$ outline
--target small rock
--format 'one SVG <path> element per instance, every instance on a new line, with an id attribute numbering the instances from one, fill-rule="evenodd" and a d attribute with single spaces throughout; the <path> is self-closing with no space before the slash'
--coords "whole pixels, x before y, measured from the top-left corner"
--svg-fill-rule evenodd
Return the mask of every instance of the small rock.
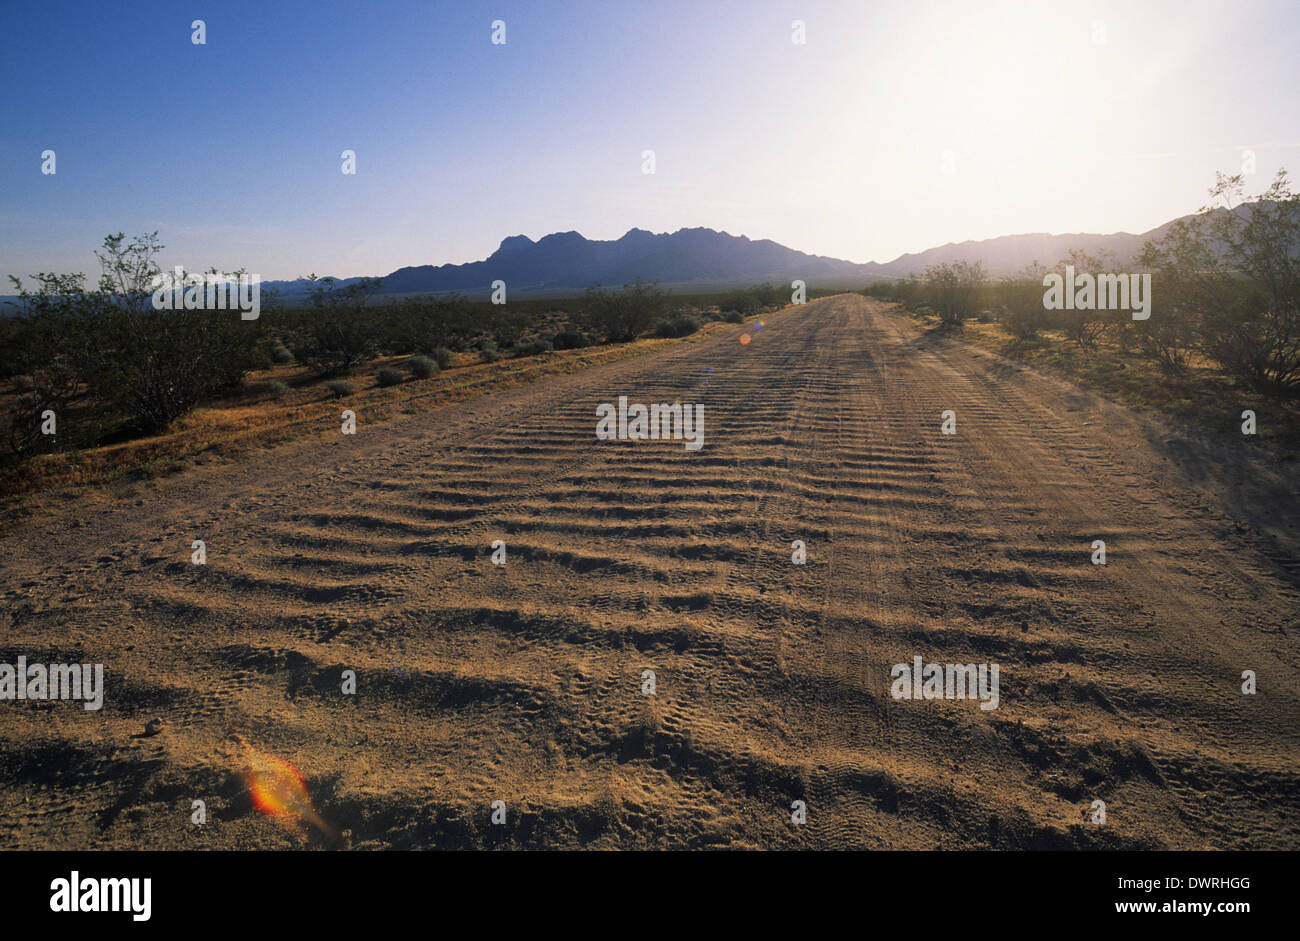
<path id="1" fill-rule="evenodd" d="M 157 734 L 162 730 L 163 724 L 160 719 L 155 718 L 148 721 L 145 726 L 145 735 L 152 736 Z"/>

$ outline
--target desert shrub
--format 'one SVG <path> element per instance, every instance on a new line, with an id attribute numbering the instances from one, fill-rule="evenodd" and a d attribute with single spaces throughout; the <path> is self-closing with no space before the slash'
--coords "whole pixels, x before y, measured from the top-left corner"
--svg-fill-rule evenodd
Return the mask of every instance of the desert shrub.
<path id="1" fill-rule="evenodd" d="M 403 373 L 398 369 L 391 367 L 382 367 L 375 374 L 377 384 L 381 387 L 390 387 L 401 383 L 404 378 Z"/>
<path id="2" fill-rule="evenodd" d="M 1044 312 L 1042 274 L 1030 271 L 1018 277 L 1003 278 L 993 289 L 993 301 L 999 312 L 999 321 L 1007 332 L 1018 339 L 1025 340 L 1033 338 L 1042 325 Z"/>
<path id="3" fill-rule="evenodd" d="M 1034 309 L 1021 309 L 1004 311 L 1001 316 L 1000 321 L 1006 331 L 1016 338 L 1022 340 L 1027 340 L 1032 338 L 1036 335 L 1039 328 L 1040 315 Z"/>
<path id="4" fill-rule="evenodd" d="M 266 392 L 276 398 L 282 397 L 290 391 L 288 384 L 280 380 L 272 380 L 266 383 Z"/>
<path id="5" fill-rule="evenodd" d="M 1202 313 L 1197 322 L 1199 348 L 1231 375 L 1261 392 L 1277 395 L 1295 394 L 1300 388 L 1300 317 L 1294 307 L 1288 312 L 1283 305 L 1287 302 L 1272 296 L 1270 290 L 1255 279 L 1243 277 L 1233 280 L 1220 291 L 1220 299 L 1216 307 Z"/>
<path id="6" fill-rule="evenodd" d="M 1194 348 L 1196 339 L 1193 309 L 1171 296 L 1162 301 L 1158 317 L 1154 315 L 1148 320 L 1135 322 L 1135 336 L 1138 348 L 1144 355 L 1153 360 L 1165 371 L 1171 374 L 1183 374 L 1187 369 L 1188 357 Z"/>
<path id="7" fill-rule="evenodd" d="M 259 363 L 260 323 L 242 321 L 238 312 L 227 310 L 155 310 L 153 304 L 154 282 L 161 274 L 154 257 L 163 248 L 154 233 L 127 241 L 122 233 L 105 237 L 102 252 L 95 252 L 102 270 L 96 316 L 99 347 L 89 364 L 87 383 L 96 398 L 127 414 L 130 427 L 145 434 L 158 433 L 216 393 L 238 387 L 246 373 Z M 178 294 L 183 284 L 171 284 Z"/>
<path id="8" fill-rule="evenodd" d="M 380 345 L 381 335 L 379 321 L 372 312 L 366 309 L 367 299 L 378 287 L 380 279 L 367 277 L 342 287 L 334 278 L 316 279 L 314 275 L 309 275 L 313 285 L 309 292 L 313 307 L 304 329 L 298 336 L 294 355 L 322 376 L 335 376 L 348 373 L 372 357 Z"/>
<path id="9" fill-rule="evenodd" d="M 43 434 L 43 412 L 47 406 L 36 393 L 30 391 L 19 394 L 9 416 L 9 448 L 16 455 L 25 456 L 44 450 L 51 450 L 55 443 L 55 437 Z"/>
<path id="10" fill-rule="evenodd" d="M 1202 274 L 1214 266 L 1212 249 L 1197 239 L 1194 226 L 1186 220 L 1177 220 L 1159 245 L 1147 242 L 1138 263 L 1153 268 L 1152 290 L 1159 298 L 1158 304 L 1153 302 L 1151 316 L 1148 320 L 1133 322 L 1134 339 L 1141 353 L 1154 361 L 1166 372 L 1178 375 L 1186 370 L 1188 357 L 1195 347 L 1197 335 L 1196 323 L 1205 304 L 1208 286 Z"/>
<path id="11" fill-rule="evenodd" d="M 898 303 L 914 309 L 922 304 L 925 286 L 915 275 L 910 275 L 906 278 L 894 280 L 880 280 L 868 284 L 861 293 L 867 296 Z"/>
<path id="12" fill-rule="evenodd" d="M 628 342 L 645 332 L 666 309 L 669 301 L 668 295 L 655 284 L 638 279 L 617 292 L 611 292 L 598 285 L 588 288 L 580 302 L 582 320 L 590 331 L 606 337 L 613 342 Z"/>
<path id="13" fill-rule="evenodd" d="M 980 307 L 980 288 L 985 276 L 982 264 L 961 261 L 928 266 L 923 273 L 924 299 L 938 314 L 943 325 L 959 329 L 966 318 L 976 313 Z"/>
<path id="14" fill-rule="evenodd" d="M 502 356 L 495 341 L 485 339 L 479 342 L 479 349 L 484 362 L 491 363 L 498 361 Z"/>
<path id="15" fill-rule="evenodd" d="M 529 340 L 516 343 L 513 349 L 516 355 L 520 357 L 532 356 L 551 351 L 553 347 L 550 341 L 540 338 L 536 338 Z"/>
<path id="16" fill-rule="evenodd" d="M 405 298 L 385 307 L 383 334 L 388 351 L 398 355 L 413 353 L 432 355 L 437 348 L 464 347 L 468 341 L 478 335 L 483 328 L 472 304 L 460 295 L 454 294 L 439 298 L 429 297 Z"/>
<path id="17" fill-rule="evenodd" d="M 718 305 L 720 310 L 739 312 L 742 316 L 748 316 L 759 313 L 764 305 L 756 290 L 741 290 L 728 293 L 721 298 Z"/>
<path id="18" fill-rule="evenodd" d="M 106 352 L 91 382 L 101 397 L 128 412 L 134 425 L 145 434 L 159 432 L 217 392 L 235 388 L 255 362 L 255 333 L 228 311 L 203 311 L 139 312 L 119 308 L 107 316 L 107 333 L 115 342 Z"/>
<path id="19" fill-rule="evenodd" d="M 325 388 L 333 395 L 338 398 L 354 394 L 357 390 L 357 386 L 353 383 L 349 381 L 341 379 L 336 379 L 325 382 Z"/>
<path id="20" fill-rule="evenodd" d="M 454 357 L 454 355 L 451 350 L 445 347 L 440 346 L 434 348 L 431 353 L 432 357 L 441 371 L 450 367 Z"/>
<path id="21" fill-rule="evenodd" d="M 1146 244 L 1141 261 L 1153 268 L 1153 293 L 1158 299 L 1149 320 L 1136 323 L 1140 343 L 1159 357 L 1167 357 L 1170 346 L 1181 353 L 1192 343 L 1233 377 L 1269 395 L 1294 395 L 1300 388 L 1300 196 L 1292 192 L 1286 171 L 1280 170 L 1269 188 L 1252 202 L 1242 203 L 1244 177 L 1219 175 L 1210 195 L 1221 204 L 1203 207 L 1194 218 L 1176 221 L 1159 244 Z"/>
<path id="22" fill-rule="evenodd" d="M 17 278 L 10 277 L 19 293 L 18 315 L 7 329 L 13 347 L 6 349 L 6 374 L 26 376 L 26 393 L 44 409 L 52 409 L 58 414 L 79 403 L 90 407 L 63 442 L 91 443 L 114 425 L 139 433 L 154 434 L 220 391 L 238 387 L 247 371 L 264 363 L 261 323 L 242 321 L 237 310 L 155 310 L 152 299 L 161 273 L 155 259 L 162 247 L 154 233 L 129 240 L 120 233 L 107 236 L 96 256 L 102 266 L 98 290 L 85 290 L 83 275 L 39 274 L 35 291 L 27 291 Z M 27 419 L 21 402 L 11 425 L 22 448 Z"/>
<path id="23" fill-rule="evenodd" d="M 1067 339 L 1073 342 L 1081 349 L 1090 350 L 1096 348 L 1097 341 L 1105 331 L 1106 323 L 1099 315 L 1098 311 L 1074 309 L 1057 312 L 1056 319 L 1061 326 Z"/>
<path id="24" fill-rule="evenodd" d="M 84 291 L 82 275 L 38 274 L 36 291 L 27 291 L 17 277 L 9 277 L 19 294 L 16 316 L 0 319 L 1 369 L 17 394 L 9 418 L 10 448 L 16 456 L 83 443 L 93 443 L 94 435 L 84 433 L 85 422 L 73 426 L 63 423 L 57 436 L 42 435 L 40 413 L 49 408 L 59 416 L 84 403 L 92 393 L 90 384 L 103 356 L 103 299 L 94 292 Z"/>
<path id="25" fill-rule="evenodd" d="M 1108 327 L 1108 334 L 1116 346 L 1119 353 L 1125 355 L 1132 353 L 1137 345 L 1137 333 L 1135 324 L 1131 319 L 1131 314 L 1111 321 Z"/>
<path id="26" fill-rule="evenodd" d="M 580 331 L 567 329 L 556 334 L 552 340 L 553 349 L 562 350 L 584 348 L 590 345 L 590 338 Z"/>
<path id="27" fill-rule="evenodd" d="M 1095 350 L 1100 337 L 1106 332 L 1108 325 L 1116 320 L 1116 312 L 1097 309 L 1076 309 L 1059 309 L 1053 312 L 1052 321 L 1061 328 L 1068 339 L 1084 350 Z M 1072 267 L 1077 274 L 1086 273 L 1095 276 L 1105 272 L 1113 272 L 1115 267 L 1113 258 L 1106 253 L 1093 255 L 1079 249 L 1073 249 L 1058 264 L 1058 268 Z M 1066 290 L 1074 290 L 1073 286 L 1066 285 Z"/>
<path id="28" fill-rule="evenodd" d="M 669 318 L 658 321 L 654 328 L 655 336 L 677 338 L 687 336 L 699 330 L 701 325 L 700 321 L 695 317 L 685 313 L 678 313 Z"/>
<path id="29" fill-rule="evenodd" d="M 745 319 L 743 314 L 735 310 L 729 310 L 722 314 L 721 319 L 728 323 L 739 324 L 743 323 Z"/>
<path id="30" fill-rule="evenodd" d="M 788 302 L 788 297 L 783 286 L 764 283 L 757 286 L 754 290 L 760 304 L 764 307 L 779 307 Z"/>
<path id="31" fill-rule="evenodd" d="M 440 370 L 438 362 L 427 356 L 417 355 L 407 361 L 406 366 L 412 377 L 416 379 L 427 379 L 437 374 Z"/>
<path id="32" fill-rule="evenodd" d="M 491 305 L 490 312 L 480 320 L 480 326 L 488 332 L 498 347 L 516 347 L 531 322 L 531 316 L 528 311 L 515 306 L 499 305 Z"/>
<path id="33" fill-rule="evenodd" d="M 294 359 L 293 353 L 283 344 L 278 344 L 271 349 L 270 358 L 273 363 L 280 365 L 291 363 Z"/>

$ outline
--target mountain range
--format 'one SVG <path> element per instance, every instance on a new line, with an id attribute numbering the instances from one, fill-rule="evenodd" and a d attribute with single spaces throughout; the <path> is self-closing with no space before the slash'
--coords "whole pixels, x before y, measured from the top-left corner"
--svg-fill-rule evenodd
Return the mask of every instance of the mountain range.
<path id="1" fill-rule="evenodd" d="M 576 231 L 553 233 L 535 241 L 522 234 L 505 238 L 488 258 L 467 264 L 403 267 L 382 278 L 378 294 L 396 296 L 457 292 L 479 299 L 488 297 L 493 281 L 505 281 L 509 296 L 572 296 L 594 283 L 616 287 L 640 278 L 676 292 L 700 292 L 762 282 L 784 283 L 801 278 L 811 287 L 858 289 L 871 280 L 920 274 L 927 265 L 957 261 L 980 262 L 991 277 L 1014 274 L 1035 261 L 1051 266 L 1077 247 L 1092 254 L 1109 254 L 1120 268 L 1131 265 L 1147 240 L 1159 240 L 1174 223 L 1170 222 L 1142 234 L 1024 234 L 950 244 L 898 257 L 892 261 L 860 263 L 804 253 L 767 239 L 755 240 L 707 228 L 687 228 L 659 235 L 636 227 L 615 241 L 589 240 Z M 306 281 L 274 281 L 263 286 L 278 289 L 286 300 L 306 293 Z M 338 282 L 345 285 L 360 279 L 350 278 Z"/>
<path id="2" fill-rule="evenodd" d="M 944 245 L 882 263 L 860 263 L 804 253 L 767 239 L 757 240 L 704 228 L 686 228 L 660 235 L 635 227 L 617 240 L 590 240 L 575 231 L 552 233 L 536 241 L 524 235 L 507 236 L 487 259 L 468 263 L 403 267 L 383 277 L 377 295 L 391 297 L 457 292 L 473 299 L 487 299 L 494 281 L 505 281 L 509 297 L 572 297 L 594 283 L 614 288 L 641 278 L 678 293 L 703 292 L 763 282 L 784 283 L 800 278 L 811 288 L 858 290 L 870 281 L 921 273 L 929 265 L 959 261 L 980 262 L 991 278 L 1014 274 L 1036 261 L 1052 267 L 1075 248 L 1112 257 L 1118 271 L 1131 265 L 1147 240 L 1158 240 L 1174 225 L 1173 221 L 1141 234 L 1020 234 Z M 262 282 L 263 288 L 277 290 L 282 300 L 292 305 L 305 300 L 310 282 L 300 279 Z M 340 286 L 358 282 L 361 278 L 343 278 Z"/>
<path id="3" fill-rule="evenodd" d="M 595 283 L 616 287 L 640 278 L 674 291 L 702 291 L 729 286 L 801 278 L 810 284 L 859 284 L 869 266 L 797 251 L 769 240 L 754 240 L 703 227 L 658 234 L 634 227 L 616 241 L 589 240 L 576 231 L 553 233 L 535 241 L 522 234 L 505 238 L 486 260 L 456 265 L 403 267 L 382 278 L 379 294 L 412 295 L 457 292 L 473 298 L 487 298 L 494 280 L 506 283 L 509 296 L 570 296 Z M 286 299 L 307 290 L 303 281 L 262 282 L 264 287 L 277 288 Z M 351 278 L 339 282 L 342 286 L 359 279 Z"/>

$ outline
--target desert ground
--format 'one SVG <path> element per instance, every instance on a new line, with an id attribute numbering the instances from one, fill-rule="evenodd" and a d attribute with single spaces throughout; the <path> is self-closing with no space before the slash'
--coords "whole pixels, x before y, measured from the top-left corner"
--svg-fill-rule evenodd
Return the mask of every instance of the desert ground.
<path id="1" fill-rule="evenodd" d="M 948 337 L 922 331 L 895 308 L 851 294 L 784 309 L 764 323 L 375 425 L 346 437 L 332 421 L 316 437 L 163 479 L 102 487 L 16 523 L 0 540 L 0 661 L 103 663 L 106 689 L 101 711 L 72 702 L 0 701 L 0 846 L 7 848 L 728 848 L 889 849 L 996 848 L 1300 849 L 1300 500 L 1292 471 L 1263 459 L 1250 440 L 1214 443 Z M 623 395 L 633 402 L 703 403 L 705 442 L 596 440 L 596 407 Z M 891 698 L 890 666 L 920 656 L 928 662 L 999 664 L 1000 704 Z M 280 759 L 300 770 L 308 797 L 284 816 L 259 812 L 247 785 Z M 192 540 L 205 540 L 207 564 L 191 564 Z M 942 411 L 956 412 L 956 435 L 941 434 Z M 1096 539 L 1106 541 L 1107 565 L 1091 562 Z M 506 565 L 492 564 L 493 541 L 506 543 Z M 806 543 L 806 565 L 792 564 L 794 541 Z M 356 694 L 342 692 L 344 670 L 356 671 Z M 1242 693 L 1246 670 L 1258 675 L 1258 693 Z M 206 823 L 193 824 L 193 800 L 205 802 Z M 643 694 L 644 670 L 655 671 L 655 694 Z M 792 823 L 794 801 L 806 806 L 806 824 Z"/>

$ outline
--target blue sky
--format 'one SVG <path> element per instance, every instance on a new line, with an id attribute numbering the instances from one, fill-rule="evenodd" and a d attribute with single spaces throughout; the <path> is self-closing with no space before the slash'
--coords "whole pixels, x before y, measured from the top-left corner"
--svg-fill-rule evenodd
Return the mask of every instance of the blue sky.
<path id="1" fill-rule="evenodd" d="M 1142 231 L 1200 206 L 1217 170 L 1238 172 L 1245 148 L 1257 153 L 1252 190 L 1263 189 L 1279 165 L 1300 173 L 1300 5 L 1291 0 L 1080 3 L 762 0 L 710 2 L 226 3 L 55 3 L 8 7 L 0 90 L 0 274 L 97 269 L 91 252 L 108 232 L 160 231 L 166 266 L 245 268 L 269 279 L 305 274 L 384 274 L 401 266 L 480 260 L 508 235 L 577 230 L 591 238 L 615 238 L 634 226 L 660 232 L 705 225 L 853 261 L 884 260 L 942 243 L 1029 231 Z M 207 45 L 190 42 L 193 19 L 206 21 Z M 342 150 L 357 152 L 357 174 L 340 172 Z M 41 174 L 41 152 L 56 152 L 57 174 Z M 489 42 L 496 18 L 506 21 L 506 45 Z M 642 174 L 642 150 L 655 150 L 655 174 Z M 806 23 L 806 44 L 791 42 L 794 20 Z"/>

